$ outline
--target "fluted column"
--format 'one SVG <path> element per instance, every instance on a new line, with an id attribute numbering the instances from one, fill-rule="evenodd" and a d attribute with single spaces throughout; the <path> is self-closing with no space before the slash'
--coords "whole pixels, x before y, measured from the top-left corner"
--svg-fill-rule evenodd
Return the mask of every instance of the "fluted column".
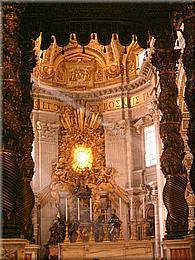
<path id="1" fill-rule="evenodd" d="M 195 34 L 195 9 L 193 5 L 194 4 L 187 4 L 183 10 L 184 32 L 183 34 L 185 39 L 185 47 L 183 57 L 184 68 L 186 73 L 187 79 L 186 83 L 185 96 L 185 101 L 187 105 L 190 117 L 189 123 L 188 134 L 189 139 L 188 142 L 191 152 L 194 159 L 195 158 L 195 69 Z M 195 193 L 195 159 L 193 161 L 190 172 L 190 182 L 194 195 Z"/>
<path id="2" fill-rule="evenodd" d="M 152 58 L 152 62 L 159 72 L 161 91 L 158 102 L 159 109 L 161 110 L 162 116 L 160 123 L 160 134 L 164 147 L 161 157 L 161 168 L 166 180 L 165 186 L 163 192 L 163 200 L 168 213 L 166 223 L 166 239 L 172 239 L 181 238 L 187 234 L 188 228 L 188 207 L 184 195 L 187 183 L 187 175 L 186 170 L 182 163 L 184 156 L 184 144 L 180 134 L 181 112 L 177 104 L 178 92 L 176 81 L 176 72 L 175 70 L 176 62 L 179 56 L 177 52 L 174 50 L 175 40 L 174 34 L 168 26 L 161 24 L 158 28 L 156 36 L 155 51 Z"/>

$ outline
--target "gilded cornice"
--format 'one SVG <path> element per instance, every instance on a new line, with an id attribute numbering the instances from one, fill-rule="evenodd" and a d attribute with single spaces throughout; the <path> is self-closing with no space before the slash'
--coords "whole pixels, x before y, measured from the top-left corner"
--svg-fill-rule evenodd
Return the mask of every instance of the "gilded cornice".
<path id="1" fill-rule="evenodd" d="M 111 87 L 108 89 L 97 90 L 92 92 L 76 92 L 60 91 L 56 89 L 53 89 L 52 92 L 50 90 L 43 88 L 38 88 L 34 87 L 34 91 L 33 96 L 39 98 L 43 98 L 51 100 L 62 100 L 66 97 L 68 97 L 77 100 L 77 99 L 94 100 L 92 101 L 99 100 L 103 100 L 107 98 L 117 97 L 125 95 L 132 95 L 138 93 L 143 90 L 149 88 L 151 85 L 150 79 L 149 81 L 147 81 L 142 78 L 132 86 L 131 84 L 123 86 L 122 87 L 120 83 L 115 86 Z"/>

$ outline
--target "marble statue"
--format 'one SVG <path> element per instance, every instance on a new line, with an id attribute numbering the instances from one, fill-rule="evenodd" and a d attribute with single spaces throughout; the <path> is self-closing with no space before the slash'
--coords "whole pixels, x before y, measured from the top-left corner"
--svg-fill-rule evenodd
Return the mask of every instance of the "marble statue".
<path id="1" fill-rule="evenodd" d="M 78 235 L 78 231 L 79 223 L 77 222 L 71 222 L 73 223 L 69 223 L 68 228 L 68 235 L 70 242 L 76 242 L 77 240 Z"/>
<path id="2" fill-rule="evenodd" d="M 118 240 L 118 239 L 120 235 L 120 227 L 122 222 L 117 216 L 115 213 L 115 210 L 112 210 L 112 212 L 110 218 L 108 222 L 108 238 L 110 241 L 114 241 Z"/>
<path id="3" fill-rule="evenodd" d="M 94 238 L 95 242 L 102 242 L 104 238 L 104 230 L 105 218 L 103 214 L 101 212 L 100 214 L 97 218 L 94 223 Z"/>
<path id="4" fill-rule="evenodd" d="M 59 243 L 62 243 L 64 240 L 66 232 L 66 227 L 65 218 L 56 217 L 58 218 L 54 220 L 53 224 L 50 228 L 49 230 L 50 232 L 50 238 L 48 242 L 48 245 L 55 245 Z"/>

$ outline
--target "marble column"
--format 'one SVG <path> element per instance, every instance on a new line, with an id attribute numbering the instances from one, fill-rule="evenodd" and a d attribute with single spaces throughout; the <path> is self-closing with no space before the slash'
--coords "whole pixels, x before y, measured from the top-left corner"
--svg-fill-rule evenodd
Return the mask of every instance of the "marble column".
<path id="1" fill-rule="evenodd" d="M 161 163 L 161 168 L 166 180 L 163 192 L 163 200 L 168 213 L 166 223 L 166 238 L 169 239 L 183 238 L 188 232 L 188 206 L 185 199 L 185 191 L 187 183 L 187 172 L 182 162 L 184 157 L 184 145 L 183 140 L 180 134 L 181 116 L 181 111 L 180 111 L 177 103 L 178 93 L 176 82 L 176 73 L 175 69 L 176 63 L 179 57 L 179 53 L 174 50 L 175 40 L 174 33 L 168 24 L 158 24 L 158 29 L 155 33 L 156 40 L 155 45 L 155 52 L 152 56 L 152 64 L 156 67 L 159 72 L 159 77 L 161 90 L 158 102 L 158 106 L 161 111 L 162 115 L 160 123 L 160 135 L 164 146 L 162 155 L 160 159 Z"/>
<path id="2" fill-rule="evenodd" d="M 185 47 L 183 55 L 183 61 L 184 67 L 186 74 L 187 79 L 186 83 L 185 96 L 185 101 L 187 105 L 190 117 L 189 123 L 188 134 L 188 144 L 191 152 L 193 156 L 195 159 L 195 72 L 194 67 L 195 69 L 195 31 L 194 27 L 195 21 L 195 9 L 193 3 L 189 4 L 186 4 L 182 14 L 183 18 L 184 26 L 184 31 L 183 35 L 185 40 Z M 190 171 L 190 182 L 192 189 L 195 195 L 195 160 L 193 159 L 192 165 Z"/>

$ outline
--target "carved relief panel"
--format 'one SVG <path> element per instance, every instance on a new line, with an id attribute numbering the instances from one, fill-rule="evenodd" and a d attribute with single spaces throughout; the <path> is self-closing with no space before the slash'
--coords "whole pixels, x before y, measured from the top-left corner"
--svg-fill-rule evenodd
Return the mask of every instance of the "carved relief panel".
<path id="1" fill-rule="evenodd" d="M 66 61 L 67 81 L 67 87 L 70 88 L 80 87 L 78 88 L 89 88 L 93 87 L 94 79 L 94 63 L 95 59 L 93 57 L 81 56 L 80 55 L 73 57 Z"/>
<path id="2" fill-rule="evenodd" d="M 89 89 L 94 87 L 95 82 L 101 82 L 103 79 L 103 69 L 95 59 L 94 57 L 88 55 L 82 54 L 75 54 L 77 55 L 72 55 L 68 58 L 65 58 L 56 66 L 54 79 L 55 86 L 58 85 L 62 85 L 66 87 L 68 89 L 78 90 L 85 89 Z"/>
<path id="3" fill-rule="evenodd" d="M 124 120 L 123 120 L 116 122 L 108 123 L 104 125 L 105 130 L 108 137 L 125 136 L 126 132 L 126 121 Z"/>

